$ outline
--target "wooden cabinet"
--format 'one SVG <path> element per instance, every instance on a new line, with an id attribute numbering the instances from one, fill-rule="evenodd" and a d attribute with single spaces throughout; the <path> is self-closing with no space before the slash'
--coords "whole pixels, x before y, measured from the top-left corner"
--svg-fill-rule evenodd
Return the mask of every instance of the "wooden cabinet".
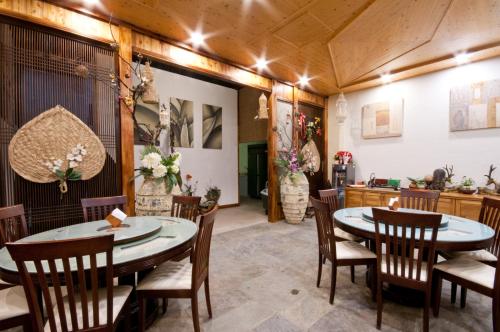
<path id="1" fill-rule="evenodd" d="M 359 207 L 363 206 L 363 192 L 361 192 L 353 191 L 348 193 L 346 189 L 345 206 L 348 207 Z"/>
<path id="2" fill-rule="evenodd" d="M 437 212 L 447 214 L 453 215 L 454 213 L 455 206 L 453 205 L 455 204 L 453 199 L 449 198 L 440 197 L 439 202 L 438 200 Z"/>
<path id="3" fill-rule="evenodd" d="M 460 216 L 469 219 L 478 220 L 481 207 L 482 195 L 468 195 L 457 193 L 441 193 L 438 205 L 437 211 L 441 213 Z M 346 207 L 375 206 L 387 206 L 389 201 L 392 197 L 396 197 L 401 194 L 392 190 L 384 189 L 358 188 L 347 188 L 345 194 Z"/>
<path id="4" fill-rule="evenodd" d="M 364 202 L 363 206 L 366 206 L 379 207 L 383 205 L 383 196 L 377 193 L 370 193 L 368 192 L 364 194 Z"/>
<path id="5" fill-rule="evenodd" d="M 474 201 L 462 199 L 457 199 L 455 202 L 455 215 L 465 218 L 474 220 L 478 220 L 479 218 L 480 211 L 481 207 L 481 201 Z"/>

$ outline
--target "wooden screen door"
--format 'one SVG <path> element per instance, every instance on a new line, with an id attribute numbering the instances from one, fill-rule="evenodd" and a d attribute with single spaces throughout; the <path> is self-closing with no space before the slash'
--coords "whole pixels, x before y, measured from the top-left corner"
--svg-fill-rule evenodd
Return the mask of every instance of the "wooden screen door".
<path id="1" fill-rule="evenodd" d="M 306 104 L 300 103 L 298 105 L 298 111 L 305 114 L 307 118 L 314 120 L 315 117 L 319 117 L 321 120 L 320 125 L 322 132 L 321 136 L 314 135 L 313 140 L 315 143 L 319 152 L 321 161 L 320 170 L 312 175 L 306 173 L 309 183 L 310 195 L 314 197 L 318 197 L 318 190 L 325 189 L 326 185 L 327 164 L 326 141 L 326 122 L 325 109 Z"/>

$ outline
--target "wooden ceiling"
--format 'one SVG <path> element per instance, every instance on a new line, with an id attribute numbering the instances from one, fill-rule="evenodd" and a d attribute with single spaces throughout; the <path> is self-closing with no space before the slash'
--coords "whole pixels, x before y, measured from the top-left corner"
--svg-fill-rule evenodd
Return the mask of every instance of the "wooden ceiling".
<path id="1" fill-rule="evenodd" d="M 291 83 L 297 82 L 300 75 L 307 74 L 311 79 L 306 89 L 324 95 L 329 95 L 359 83 L 378 79 L 381 74 L 399 72 L 452 57 L 459 52 L 500 46 L 500 0 L 167 0 L 100 0 L 101 4 L 92 9 L 102 15 L 110 14 L 122 21 L 182 43 L 188 42 L 190 31 L 200 29 L 207 37 L 202 51 L 255 70 L 256 58 L 263 56 L 271 61 L 263 74 Z M 83 6 L 85 1 L 73 0 L 70 6 L 77 8 Z M 51 1 L 67 6 L 69 1 Z"/>

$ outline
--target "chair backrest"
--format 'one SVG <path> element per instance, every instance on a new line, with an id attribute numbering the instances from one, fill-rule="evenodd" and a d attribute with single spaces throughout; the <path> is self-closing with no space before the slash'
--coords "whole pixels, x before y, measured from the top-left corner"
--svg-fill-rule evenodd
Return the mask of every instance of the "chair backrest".
<path id="1" fill-rule="evenodd" d="M 338 210 L 339 206 L 338 194 L 338 190 L 336 189 L 326 189 L 324 190 L 319 190 L 319 195 L 322 202 L 328 203 L 330 210 L 331 214 L 332 213 Z"/>
<path id="2" fill-rule="evenodd" d="M 430 285 L 435 254 L 435 245 L 438 229 L 441 221 L 442 215 L 438 214 L 400 212 L 381 209 L 373 208 L 373 217 L 375 224 L 375 231 L 378 274 L 383 280 L 387 280 L 397 284 L 410 287 L 425 284 Z M 384 263 L 387 271 L 383 274 L 381 270 Z M 423 271 L 424 262 L 426 265 L 427 272 Z M 385 252 L 383 252 L 383 245 L 385 245 Z M 426 232 L 428 235 L 426 240 L 425 236 Z"/>
<path id="3" fill-rule="evenodd" d="M 311 201 L 313 206 L 315 215 L 317 228 L 319 249 L 322 254 L 327 257 L 331 259 L 332 261 L 336 259 L 336 249 L 334 229 L 334 222 L 333 222 L 329 205 L 326 203 L 311 197 Z"/>
<path id="4" fill-rule="evenodd" d="M 401 188 L 400 207 L 405 208 L 437 212 L 437 206 L 439 199 L 440 195 L 440 191 L 430 190 L 413 190 L 405 188 Z"/>
<path id="5" fill-rule="evenodd" d="M 494 239 L 489 249 L 489 251 L 498 256 L 500 255 L 500 199 L 495 199 L 487 197 L 483 197 L 482 204 L 480 215 L 478 221 L 494 229 L 495 233 Z"/>
<path id="6" fill-rule="evenodd" d="M 7 243 L 6 246 L 17 267 L 20 274 L 35 331 L 44 331 L 43 309 L 40 305 L 35 285 L 40 287 L 49 325 L 51 331 L 111 331 L 113 324 L 113 275 L 112 252 L 114 234 L 97 237 L 67 240 L 23 243 Z M 99 317 L 99 303 L 98 290 L 101 280 L 98 275 L 96 254 L 105 253 L 106 260 L 105 277 L 107 290 L 106 317 Z M 62 293 L 63 284 L 67 289 L 68 297 L 66 305 Z M 27 266 L 34 266 L 36 273 L 30 273 Z M 53 286 L 53 292 L 49 291 L 49 286 Z M 84 269 L 87 264 L 88 274 Z M 81 315 L 76 312 L 80 309 Z M 57 311 L 53 310 L 55 304 Z"/>
<path id="7" fill-rule="evenodd" d="M 191 220 L 195 222 L 198 215 L 200 200 L 201 202 L 201 197 L 197 196 L 180 196 L 174 195 L 172 199 L 172 203 L 171 214 L 172 217 L 178 217 L 187 219 Z"/>
<path id="8" fill-rule="evenodd" d="M 211 210 L 201 216 L 199 229 L 196 240 L 196 243 L 194 247 L 193 262 L 192 286 L 196 291 L 203 282 L 208 274 L 210 250 L 213 227 L 218 207 L 216 206 Z"/>
<path id="9" fill-rule="evenodd" d="M 123 210 L 127 203 L 127 196 L 114 196 L 110 197 L 88 198 L 81 199 L 81 203 L 83 210 L 83 214 L 85 222 L 100 220 L 104 219 L 108 215 L 116 208 Z"/>
<path id="10" fill-rule="evenodd" d="M 8 242 L 13 242 L 18 240 L 28 235 L 27 225 L 24 213 L 24 208 L 22 204 L 18 205 L 0 208 L 0 249 Z"/>

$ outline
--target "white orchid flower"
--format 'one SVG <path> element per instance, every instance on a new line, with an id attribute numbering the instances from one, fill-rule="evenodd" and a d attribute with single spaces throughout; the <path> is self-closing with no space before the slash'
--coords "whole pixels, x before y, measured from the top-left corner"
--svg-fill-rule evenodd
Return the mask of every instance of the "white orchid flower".
<path id="1" fill-rule="evenodd" d="M 78 166 L 78 163 L 74 161 L 70 161 L 69 163 L 69 167 L 72 168 L 74 168 Z"/>
<path id="2" fill-rule="evenodd" d="M 63 162 L 61 159 L 58 159 L 53 162 L 55 166 L 58 166 L 60 168 L 62 166 Z"/>

